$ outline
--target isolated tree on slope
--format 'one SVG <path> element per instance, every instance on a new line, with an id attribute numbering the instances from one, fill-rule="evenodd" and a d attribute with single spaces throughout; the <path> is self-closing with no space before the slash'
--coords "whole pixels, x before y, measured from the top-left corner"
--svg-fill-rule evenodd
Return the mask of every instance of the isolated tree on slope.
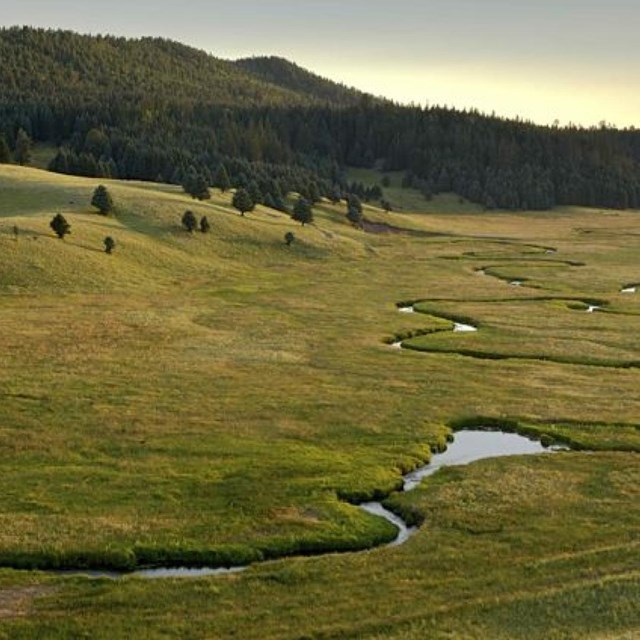
<path id="1" fill-rule="evenodd" d="M 91 202 L 91 205 L 97 208 L 102 215 L 107 215 L 114 209 L 114 204 L 111 195 L 105 186 L 101 185 L 95 189 Z"/>
<path id="2" fill-rule="evenodd" d="M 200 232 L 204 234 L 209 233 L 211 227 L 207 217 L 203 216 L 200 221 Z"/>
<path id="3" fill-rule="evenodd" d="M 105 252 L 110 255 L 111 255 L 116 246 L 116 242 L 115 241 L 112 237 L 109 236 L 104 239 Z"/>
<path id="4" fill-rule="evenodd" d="M 291 232 L 287 232 L 284 237 L 287 246 L 291 246 L 291 245 L 295 240 L 295 235 Z"/>
<path id="5" fill-rule="evenodd" d="M 71 229 L 70 225 L 67 221 L 62 214 L 56 214 L 50 223 L 50 227 L 55 233 L 59 239 L 64 239 L 65 236 L 71 233 Z"/>
<path id="6" fill-rule="evenodd" d="M 192 211 L 186 210 L 182 217 L 182 223 L 188 232 L 193 233 L 198 226 L 198 222 L 196 217 Z"/>
<path id="7" fill-rule="evenodd" d="M 241 213 L 241 216 L 243 216 L 247 213 L 253 211 L 255 207 L 255 203 L 251 197 L 246 189 L 241 188 L 236 191 L 234 195 L 232 203 L 234 207 Z"/>
<path id="8" fill-rule="evenodd" d="M 192 169 L 187 174 L 182 185 L 185 192 L 192 196 L 192 198 L 200 200 L 209 200 L 211 197 L 206 178 Z"/>
<path id="9" fill-rule="evenodd" d="M 293 220 L 300 222 L 303 226 L 312 222 L 313 220 L 313 213 L 311 204 L 307 199 L 300 197 L 296 203 L 294 209 L 292 216 Z"/>

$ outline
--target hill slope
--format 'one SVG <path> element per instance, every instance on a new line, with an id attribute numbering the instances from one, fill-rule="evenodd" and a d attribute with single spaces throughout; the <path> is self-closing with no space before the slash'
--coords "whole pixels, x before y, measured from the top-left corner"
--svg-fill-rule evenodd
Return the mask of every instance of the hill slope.
<path id="1" fill-rule="evenodd" d="M 312 98 L 334 104 L 355 105 L 365 99 L 370 97 L 354 88 L 350 88 L 322 77 L 305 69 L 294 63 L 282 58 L 273 56 L 269 57 L 254 57 L 236 60 L 234 64 L 239 68 L 269 83 Z"/>
<path id="2" fill-rule="evenodd" d="M 73 96 L 77 104 L 99 103 L 108 105 L 118 100 L 131 108 L 135 100 L 156 102 L 159 98 L 168 103 L 199 103 L 228 105 L 309 104 L 314 100 L 302 92 L 272 85 L 232 63 L 179 43 L 158 38 L 127 39 L 110 36 L 87 36 L 71 32 L 24 28 L 13 28 L 0 30 L 0 59 L 4 60 L 0 74 L 0 101 L 5 104 L 30 100 L 42 101 L 44 94 L 65 101 Z"/>

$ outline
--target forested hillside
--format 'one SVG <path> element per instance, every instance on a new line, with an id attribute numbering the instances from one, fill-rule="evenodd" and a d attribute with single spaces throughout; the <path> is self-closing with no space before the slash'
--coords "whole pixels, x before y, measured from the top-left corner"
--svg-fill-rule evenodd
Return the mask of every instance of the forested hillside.
<path id="1" fill-rule="evenodd" d="M 25 134 L 36 142 L 53 143 L 61 148 L 50 169 L 63 173 L 181 183 L 190 175 L 199 175 L 210 184 L 226 173 L 232 186 L 249 186 L 258 200 L 278 203 L 286 191 L 345 195 L 344 168 L 350 166 L 407 172 L 406 183 L 430 194 L 451 191 L 489 208 L 546 209 L 561 203 L 620 208 L 640 207 L 640 132 L 607 129 L 552 128 L 441 108 L 406 107 L 374 98 L 325 80 L 281 59 L 265 58 L 228 62 L 176 43 L 159 39 L 128 40 L 119 38 L 83 36 L 67 32 L 14 28 L 0 31 L 0 131 L 10 147 L 4 154 L 0 138 L 0 161 L 11 153 L 21 161 Z"/>
<path id="2" fill-rule="evenodd" d="M 298 65 L 282 58 L 272 57 L 256 57 L 241 59 L 234 62 L 236 66 L 270 83 L 298 93 L 301 92 L 317 100 L 324 100 L 328 103 L 354 106 L 361 102 L 365 94 L 353 89 L 321 77 L 304 69 Z"/>

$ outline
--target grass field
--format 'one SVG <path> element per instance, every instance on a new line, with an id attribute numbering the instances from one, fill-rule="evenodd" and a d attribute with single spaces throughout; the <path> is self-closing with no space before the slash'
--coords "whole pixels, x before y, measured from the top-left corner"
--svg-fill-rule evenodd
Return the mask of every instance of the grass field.
<path id="1" fill-rule="evenodd" d="M 366 218 L 408 229 L 411 233 L 367 234 L 347 225 L 342 207 L 319 206 L 314 224 L 301 229 L 284 214 L 261 208 L 243 220 L 230 207 L 230 194 L 215 193 L 211 203 L 194 203 L 173 186 L 107 182 L 118 208 L 114 217 L 100 217 L 88 206 L 96 181 L 0 165 L 0 460 L 0 638 L 269 638 L 626 639 L 640 636 L 640 471 L 638 297 L 619 290 L 640 280 L 638 213 L 565 208 L 547 213 L 485 213 L 447 197 L 392 215 L 368 207 Z M 347 502 L 392 493 L 404 472 L 424 461 L 454 426 L 492 422 L 570 442 L 591 452 L 570 452 L 537 458 L 507 458 L 437 473 L 412 495 L 391 497 L 393 508 L 426 523 L 405 547 L 307 558 L 285 556 L 369 548 L 393 537 L 393 528 Z M 69 567 L 131 568 L 146 563 L 220 564 L 270 559 L 239 575 L 188 581 L 96 580 L 15 569 Z M 477 334 L 434 333 L 407 339 L 404 351 L 389 349 L 389 338 L 450 327 L 450 318 L 470 320 L 480 328 Z M 178 224 L 186 207 L 210 218 L 212 233 L 189 235 Z M 72 235 L 60 242 L 47 226 L 58 211 L 72 224 Z M 112 257 L 101 249 L 106 234 L 119 243 Z M 416 303 L 417 314 L 398 314 L 398 302 Z M 292 229 L 298 240 L 289 248 L 282 239 Z M 588 315 L 586 307 L 597 302 L 604 310 Z"/>

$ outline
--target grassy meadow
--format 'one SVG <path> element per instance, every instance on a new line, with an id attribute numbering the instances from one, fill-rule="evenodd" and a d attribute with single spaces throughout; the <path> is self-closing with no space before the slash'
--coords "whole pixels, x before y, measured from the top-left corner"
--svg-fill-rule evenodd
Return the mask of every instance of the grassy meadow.
<path id="1" fill-rule="evenodd" d="M 327 638 L 484 640 L 489 639 L 629 639 L 640 636 L 640 472 L 638 295 L 620 293 L 623 286 L 640 281 L 638 213 L 575 208 L 533 213 L 484 212 L 447 195 L 430 201 L 393 183 L 389 198 L 402 203 L 401 211 L 388 214 L 367 206 L 366 218 L 405 229 L 407 233 L 364 233 L 346 223 L 343 206 L 318 205 L 313 226 L 299 227 L 284 214 L 261 207 L 243 219 L 231 208 L 229 192 L 197 204 L 175 186 L 105 181 L 117 204 L 116 214 L 103 218 L 88 205 L 98 181 L 0 165 L 0 475 L 0 638 Z M 425 524 L 403 548 L 371 548 L 394 538 L 394 528 L 349 503 L 389 495 L 401 485 L 401 474 L 426 460 L 456 426 L 493 423 L 588 449 L 538 457 L 491 460 L 437 473 L 412 494 L 390 496 L 393 509 Z M 27 569 L 101 568 L 128 569 L 147 564 L 223 565 L 267 560 L 238 575 L 192 580 L 96 580 Z M 186 208 L 209 218 L 212 233 L 190 235 L 179 224 Z M 69 220 L 73 233 L 62 242 L 52 234 L 48 221 L 59 211 Z M 477 334 L 453 334 L 453 320 L 476 324 Z M 115 254 L 106 256 L 101 243 L 107 234 L 117 239 Z M 416 303 L 416 314 L 398 313 L 400 302 Z M 396 337 L 405 340 L 403 351 L 388 346 Z M 288 230 L 297 236 L 291 248 L 283 242 Z M 373 180 L 372 174 L 355 173 L 354 179 Z M 364 550 L 316 557 L 287 557 Z M 590 303 L 603 308 L 587 314 Z"/>

